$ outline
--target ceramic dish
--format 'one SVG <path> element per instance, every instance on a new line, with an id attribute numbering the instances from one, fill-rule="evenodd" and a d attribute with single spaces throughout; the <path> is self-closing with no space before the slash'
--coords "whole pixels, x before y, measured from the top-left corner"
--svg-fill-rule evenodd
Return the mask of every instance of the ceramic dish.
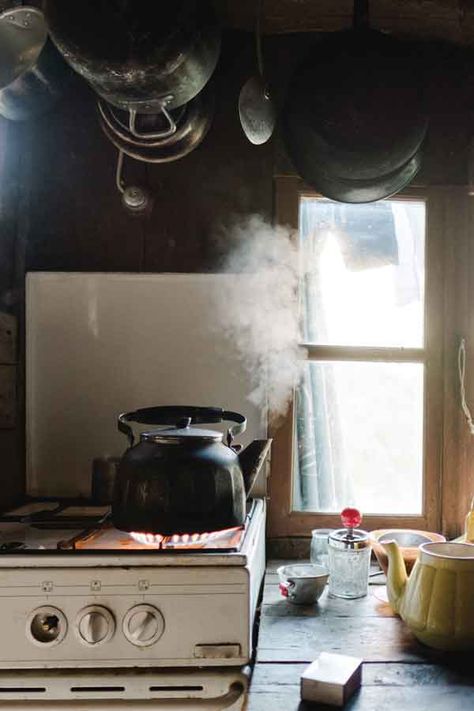
<path id="1" fill-rule="evenodd" d="M 320 598 L 323 592 L 329 576 L 328 569 L 320 565 L 312 564 L 295 564 L 279 567 L 277 571 L 279 577 L 281 594 L 294 604 L 313 604 Z"/>

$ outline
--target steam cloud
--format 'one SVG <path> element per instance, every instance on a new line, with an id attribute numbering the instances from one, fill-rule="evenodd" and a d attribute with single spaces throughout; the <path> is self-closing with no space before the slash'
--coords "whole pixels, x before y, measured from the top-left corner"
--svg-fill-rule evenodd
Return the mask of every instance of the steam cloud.
<path id="1" fill-rule="evenodd" d="M 239 275 L 230 284 L 218 306 L 218 325 L 232 341 L 249 375 L 252 389 L 249 400 L 266 412 L 273 423 L 285 414 L 295 386 L 301 377 L 304 364 L 304 350 L 299 346 L 300 336 L 298 299 L 299 255 L 289 229 L 271 226 L 260 217 L 255 215 L 242 219 L 225 232 L 225 241 L 233 246 L 223 265 L 223 271 Z"/>

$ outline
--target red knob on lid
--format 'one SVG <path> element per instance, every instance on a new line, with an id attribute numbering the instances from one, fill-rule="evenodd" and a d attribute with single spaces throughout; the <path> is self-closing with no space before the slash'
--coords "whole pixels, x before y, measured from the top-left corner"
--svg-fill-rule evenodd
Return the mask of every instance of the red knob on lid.
<path id="1" fill-rule="evenodd" d="M 360 511 L 355 508 L 347 507 L 341 513 L 341 520 L 344 527 L 352 529 L 357 527 L 361 524 L 362 518 Z"/>

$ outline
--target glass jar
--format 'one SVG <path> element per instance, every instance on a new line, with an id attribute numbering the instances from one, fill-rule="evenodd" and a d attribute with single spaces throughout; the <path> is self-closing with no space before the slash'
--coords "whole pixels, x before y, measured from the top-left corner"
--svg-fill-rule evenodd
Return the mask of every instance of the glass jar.
<path id="1" fill-rule="evenodd" d="M 342 523 L 348 527 L 333 531 L 329 536 L 328 547 L 329 569 L 330 574 L 328 591 L 330 596 L 346 598 L 358 598 L 367 595 L 368 590 L 370 559 L 371 551 L 368 532 L 354 528 L 359 525 L 362 517 L 356 509 L 346 509 L 341 513 Z"/>
<path id="2" fill-rule="evenodd" d="M 330 528 L 312 529 L 312 535 L 310 551 L 310 557 L 311 563 L 321 565 L 328 568 L 328 545 L 329 535 L 335 530 Z"/>

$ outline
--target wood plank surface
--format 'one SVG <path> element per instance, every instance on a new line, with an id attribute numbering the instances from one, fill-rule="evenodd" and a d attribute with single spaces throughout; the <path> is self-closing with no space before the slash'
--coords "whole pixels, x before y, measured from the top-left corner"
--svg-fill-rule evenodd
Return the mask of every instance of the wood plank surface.
<path id="1" fill-rule="evenodd" d="M 350 600 L 329 597 L 326 589 L 317 604 L 310 606 L 293 605 L 279 595 L 277 567 L 290 561 L 271 561 L 267 567 L 262 608 L 257 656 L 258 662 L 274 663 L 279 662 L 312 662 L 322 651 L 351 654 L 360 657 L 369 662 L 421 662 L 439 658 L 439 654 L 420 644 L 405 624 L 393 612 L 387 601 L 385 588 L 378 585 L 369 585 L 369 595 L 360 599 Z"/>
<path id="2" fill-rule="evenodd" d="M 394 711 L 413 709 L 420 711 L 431 709 L 447 711 L 461 709 L 463 705 L 470 709 L 474 695 L 474 680 L 466 673 L 461 673 L 450 670 L 442 670 L 431 665 L 415 664 L 363 664 L 362 687 L 345 708 L 357 711 L 370 711 L 384 707 Z M 299 678 L 307 665 L 281 664 L 257 666 L 252 680 L 251 691 L 247 707 L 248 711 L 263 711 L 263 709 L 284 709 L 288 711 L 310 708 L 324 709 L 324 706 L 311 707 L 300 702 Z"/>
<path id="3" fill-rule="evenodd" d="M 362 657 L 365 661 L 410 662 L 427 660 L 431 654 L 416 642 L 411 632 L 398 618 L 350 617 L 335 617 L 330 614 L 322 615 L 318 617 L 274 617 L 265 615 L 261 621 L 257 660 L 263 662 L 310 662 L 317 658 L 322 651 Z"/>
<path id="4" fill-rule="evenodd" d="M 318 604 L 311 606 L 296 606 L 283 599 L 279 593 L 277 567 L 290 561 L 270 561 L 267 568 L 260 626 L 257 658 L 246 706 L 247 711 L 266 711 L 272 709 L 303 711 L 311 709 L 327 709 L 321 705 L 308 705 L 300 701 L 300 677 L 305 668 L 322 651 L 355 655 L 363 658 L 362 688 L 345 707 L 351 711 L 374 711 L 385 708 L 395 711 L 414 709 L 418 711 L 456 711 L 474 707 L 474 673 L 470 655 L 443 654 L 419 644 L 406 625 L 395 615 L 386 601 L 385 586 L 369 585 L 369 595 L 356 601 L 330 598 L 325 590 Z"/>
<path id="5" fill-rule="evenodd" d="M 340 598 L 331 598 L 324 592 L 317 605 L 307 606 L 293 605 L 281 596 L 278 585 L 278 575 L 269 573 L 266 577 L 263 604 L 263 617 L 287 617 L 320 618 L 324 616 L 329 616 L 338 618 L 357 617 L 396 617 L 387 601 L 385 590 L 376 585 L 370 587 L 368 596 L 354 600 L 348 600 Z"/>

